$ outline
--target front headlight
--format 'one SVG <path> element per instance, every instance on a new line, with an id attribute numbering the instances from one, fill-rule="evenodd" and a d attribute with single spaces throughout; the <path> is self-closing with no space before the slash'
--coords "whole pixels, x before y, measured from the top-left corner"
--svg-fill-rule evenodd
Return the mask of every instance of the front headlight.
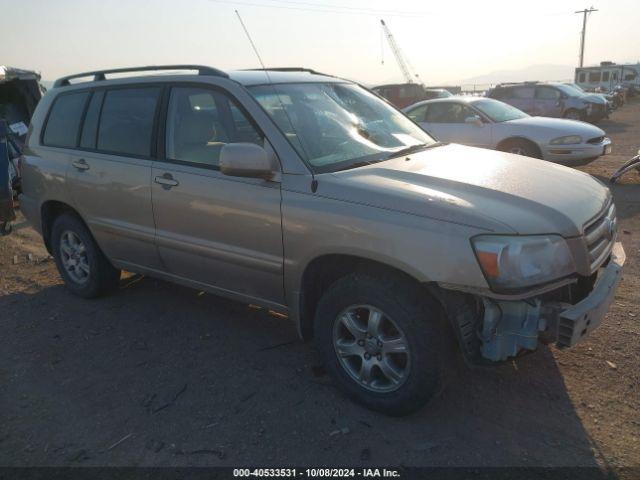
<path id="1" fill-rule="evenodd" d="M 565 136 L 556 138 L 552 140 L 551 140 L 550 144 L 555 145 L 561 145 L 578 144 L 582 143 L 582 139 L 581 136 L 575 135 L 568 135 L 570 136 Z"/>
<path id="2" fill-rule="evenodd" d="M 512 236 L 482 235 L 473 238 L 472 242 L 478 261 L 485 276 L 492 289 L 497 290 L 515 290 L 520 288 L 542 284 L 568 276 L 575 271 L 575 266 L 567 244 L 563 238 L 557 235 L 541 236 Z"/>

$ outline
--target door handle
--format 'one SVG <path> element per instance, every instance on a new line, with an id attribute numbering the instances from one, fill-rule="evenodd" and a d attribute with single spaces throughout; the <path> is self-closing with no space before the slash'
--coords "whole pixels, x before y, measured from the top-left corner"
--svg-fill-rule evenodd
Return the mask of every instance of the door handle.
<path id="1" fill-rule="evenodd" d="M 72 164 L 75 168 L 81 171 L 84 171 L 89 169 L 90 167 L 88 163 L 87 163 L 85 159 L 79 159 L 74 161 L 73 160 Z"/>
<path id="2" fill-rule="evenodd" d="M 156 176 L 154 179 L 155 183 L 162 185 L 163 188 L 167 189 L 167 190 L 179 185 L 179 182 L 173 178 L 173 176 L 169 173 L 165 173 L 164 175 L 160 176 Z"/>

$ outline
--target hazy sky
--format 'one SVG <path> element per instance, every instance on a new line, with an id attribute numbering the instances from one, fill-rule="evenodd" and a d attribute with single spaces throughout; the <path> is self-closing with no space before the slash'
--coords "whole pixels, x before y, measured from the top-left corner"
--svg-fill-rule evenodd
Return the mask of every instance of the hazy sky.
<path id="1" fill-rule="evenodd" d="M 517 69 L 535 64 L 577 65 L 582 16 L 572 12 L 592 5 L 579 1 L 563 0 L 509 1 L 487 0 L 480 1 L 358 0 L 343 2 L 335 0 L 123 0 L 0 0 L 3 22 L 0 31 L 0 64 L 40 70 L 46 81 L 65 74 L 107 67 L 173 63 L 201 63 L 224 69 L 245 68 L 260 66 L 233 11 L 239 10 L 267 66 L 305 66 L 372 84 L 402 78 L 385 40 L 382 66 L 380 17 L 386 20 L 406 57 L 427 84 L 455 81 L 496 70 Z M 592 6 L 600 10 L 589 17 L 585 64 L 594 64 L 602 60 L 623 61 L 640 61 L 640 0 L 600 0 Z"/>

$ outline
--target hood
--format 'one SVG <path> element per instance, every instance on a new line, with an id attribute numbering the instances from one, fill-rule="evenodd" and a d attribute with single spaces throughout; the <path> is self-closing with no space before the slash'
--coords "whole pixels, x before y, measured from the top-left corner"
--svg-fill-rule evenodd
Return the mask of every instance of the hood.
<path id="1" fill-rule="evenodd" d="M 606 187 L 588 174 L 545 161 L 506 153 L 452 144 L 433 148 L 414 154 L 358 168 L 319 176 L 318 194 L 341 200 L 355 202 L 429 218 L 466 225 L 497 233 L 540 234 L 553 233 L 569 237 L 581 235 L 584 224 L 597 215 L 609 201 L 610 193 Z"/>
<path id="2" fill-rule="evenodd" d="M 570 135 L 580 135 L 585 140 L 602 136 L 605 136 L 605 132 L 596 126 L 585 122 L 558 118 L 542 117 L 527 117 L 506 122 L 504 122 L 510 125 L 517 125 L 527 129 L 531 136 L 541 140 L 545 137 L 547 142 L 558 137 Z"/>
<path id="3" fill-rule="evenodd" d="M 580 98 L 584 100 L 592 103 L 601 104 L 606 104 L 607 102 L 606 97 L 605 99 L 604 95 L 598 94 L 586 94 Z"/>

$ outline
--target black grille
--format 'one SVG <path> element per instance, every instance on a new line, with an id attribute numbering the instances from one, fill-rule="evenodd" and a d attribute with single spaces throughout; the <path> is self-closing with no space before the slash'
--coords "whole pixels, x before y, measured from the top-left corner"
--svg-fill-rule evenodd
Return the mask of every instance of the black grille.
<path id="1" fill-rule="evenodd" d="M 603 142 L 605 137 L 604 136 L 600 136 L 598 137 L 592 138 L 588 140 L 587 139 L 587 143 L 594 144 L 598 144 Z"/>

